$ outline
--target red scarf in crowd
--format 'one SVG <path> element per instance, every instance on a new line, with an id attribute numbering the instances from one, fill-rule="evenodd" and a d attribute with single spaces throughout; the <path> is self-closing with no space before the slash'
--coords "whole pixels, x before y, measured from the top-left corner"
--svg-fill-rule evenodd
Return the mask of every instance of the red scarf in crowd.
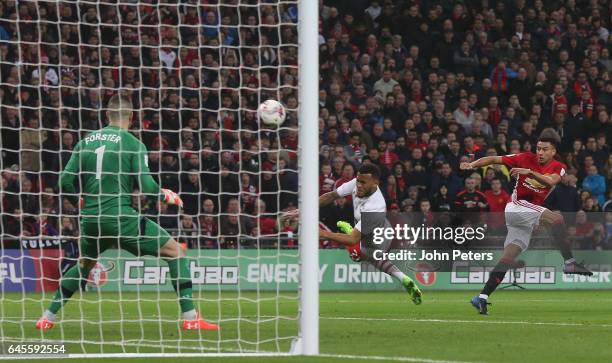
<path id="1" fill-rule="evenodd" d="M 585 81 L 585 84 L 581 84 L 577 79 L 574 83 L 574 85 L 573 89 L 575 94 L 577 98 L 581 98 L 584 91 L 588 91 L 592 99 L 593 95 L 593 92 L 591 87 L 589 83 Z"/>
<path id="2" fill-rule="evenodd" d="M 568 103 L 567 99 L 564 95 L 558 96 L 557 96 L 553 94 L 553 115 L 557 113 L 561 113 L 566 114 L 568 113 Z"/>
<path id="3" fill-rule="evenodd" d="M 593 115 L 594 107 L 594 103 L 593 98 L 589 98 L 587 101 L 581 100 L 580 104 L 581 112 L 585 114 L 587 118 L 591 119 Z"/>
<path id="4" fill-rule="evenodd" d="M 505 92 L 507 91 L 508 87 L 508 78 L 506 70 L 502 70 L 498 67 L 496 67 L 493 72 L 492 77 L 492 87 L 493 91 L 498 92 L 498 91 Z"/>

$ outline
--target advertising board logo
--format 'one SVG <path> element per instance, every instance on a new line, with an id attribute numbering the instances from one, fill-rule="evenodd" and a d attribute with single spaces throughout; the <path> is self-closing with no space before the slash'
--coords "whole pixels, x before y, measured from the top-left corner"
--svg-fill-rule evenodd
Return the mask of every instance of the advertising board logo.
<path id="1" fill-rule="evenodd" d="M 99 262 L 91 269 L 88 278 L 88 283 L 96 287 L 100 287 L 106 284 L 107 280 L 107 272 L 113 271 L 116 265 L 113 261 L 109 261 L 107 267 Z"/>
<path id="2" fill-rule="evenodd" d="M 437 276 L 432 265 L 426 262 L 420 262 L 416 264 L 416 268 L 415 277 L 420 284 L 425 286 L 429 286 L 434 284 L 436 280 Z"/>

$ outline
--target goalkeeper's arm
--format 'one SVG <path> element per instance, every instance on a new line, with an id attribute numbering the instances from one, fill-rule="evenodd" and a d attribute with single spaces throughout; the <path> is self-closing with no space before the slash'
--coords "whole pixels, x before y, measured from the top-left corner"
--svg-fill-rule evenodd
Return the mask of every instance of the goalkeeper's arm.
<path id="1" fill-rule="evenodd" d="M 75 185 L 75 181 L 79 172 L 79 159 L 80 155 L 79 151 L 80 147 L 80 142 L 75 148 L 70 158 L 68 163 L 65 168 L 61 173 L 59 179 L 59 183 L 60 195 L 64 195 L 74 206 L 79 206 L 79 197 Z"/>
<path id="2" fill-rule="evenodd" d="M 161 201 L 165 203 L 181 207 L 183 206 L 183 202 L 179 195 L 171 190 L 160 187 L 151 175 L 148 165 L 148 161 L 146 149 L 141 143 L 141 149 L 138 157 L 133 158 L 133 163 L 132 168 L 137 174 L 141 193 L 148 195 L 155 195 Z"/>

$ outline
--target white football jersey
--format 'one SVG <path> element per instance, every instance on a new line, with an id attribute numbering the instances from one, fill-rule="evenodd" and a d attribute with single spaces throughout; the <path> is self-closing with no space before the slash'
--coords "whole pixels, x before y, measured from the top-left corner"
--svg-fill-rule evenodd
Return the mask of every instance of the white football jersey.
<path id="1" fill-rule="evenodd" d="M 361 232 L 361 216 L 362 212 L 379 212 L 386 213 L 386 202 L 384 197 L 379 188 L 372 194 L 368 197 L 364 198 L 357 197 L 356 177 L 350 181 L 343 184 L 336 189 L 336 192 L 341 196 L 345 196 L 352 195 L 354 212 L 355 228 Z"/>

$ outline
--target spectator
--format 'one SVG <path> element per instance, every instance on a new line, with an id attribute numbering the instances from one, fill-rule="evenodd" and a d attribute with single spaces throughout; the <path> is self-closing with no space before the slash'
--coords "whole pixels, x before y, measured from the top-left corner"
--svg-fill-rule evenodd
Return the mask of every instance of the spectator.
<path id="1" fill-rule="evenodd" d="M 577 180 L 575 176 L 570 174 L 567 174 L 561 177 L 561 183 L 557 184 L 550 194 L 547 198 L 545 204 L 549 209 L 556 210 L 563 212 L 576 212 L 581 208 L 581 204 L 576 185 Z"/>
<path id="2" fill-rule="evenodd" d="M 200 230 L 197 223 L 199 223 L 191 215 L 184 214 L 180 218 L 178 233 L 178 241 L 182 243 L 186 243 L 189 248 L 194 249 L 200 248 L 199 235 L 200 237 Z"/>
<path id="3" fill-rule="evenodd" d="M 459 73 L 467 73 L 471 72 L 475 70 L 479 64 L 479 59 L 475 52 L 470 48 L 470 44 L 465 40 L 461 45 L 460 49 L 456 50 L 453 56 L 453 61 L 455 65 L 455 70 Z"/>
<path id="4" fill-rule="evenodd" d="M 494 230 L 502 229 L 505 225 L 504 211 L 507 203 L 510 202 L 510 195 L 503 189 L 501 179 L 494 177 L 490 183 L 491 189 L 484 192 L 489 208 L 490 214 L 487 214 L 487 225 Z"/>
<path id="5" fill-rule="evenodd" d="M 594 247 L 595 237 L 595 225 L 588 221 L 587 215 L 585 211 L 580 210 L 576 214 L 575 235 L 573 239 L 578 245 L 580 249 L 591 249 Z"/>
<path id="6" fill-rule="evenodd" d="M 505 209 L 506 205 L 510 200 L 510 196 L 502 187 L 502 181 L 498 178 L 494 178 L 491 182 L 491 189 L 484 192 L 486 199 L 486 203 L 489 207 L 489 211 L 496 213 L 503 213 Z"/>
<path id="7" fill-rule="evenodd" d="M 167 230 L 176 230 L 178 227 L 177 217 L 171 213 L 169 205 L 165 203 L 159 203 L 158 205 L 157 218 L 158 224 L 162 227 Z"/>
<path id="8" fill-rule="evenodd" d="M 433 199 L 433 203 L 432 208 L 434 212 L 449 212 L 453 206 L 454 201 L 451 195 L 449 194 L 447 186 L 443 184 L 440 187 L 438 191 L 434 194 Z"/>
<path id="9" fill-rule="evenodd" d="M 500 42 L 500 47 L 497 49 L 499 54 L 497 58 L 500 59 L 498 62 L 496 67 L 492 70 L 490 78 L 492 85 L 492 89 L 494 92 L 498 92 L 503 95 L 506 95 L 509 89 L 510 84 L 510 80 L 515 79 L 518 75 L 513 69 L 506 67 L 506 63 L 503 59 L 510 59 L 509 54 L 504 54 L 507 56 L 501 56 L 501 52 L 508 50 L 508 45 L 507 41 L 504 37 Z"/>
<path id="10" fill-rule="evenodd" d="M 361 133 L 355 132 L 351 132 L 348 144 L 344 148 L 344 154 L 347 159 L 351 164 L 356 165 L 360 165 L 362 158 L 365 154 L 365 148 L 361 142 Z"/>
<path id="11" fill-rule="evenodd" d="M 584 179 L 582 185 L 585 190 L 590 192 L 596 199 L 599 205 L 603 206 L 605 199 L 606 182 L 604 177 L 598 173 L 597 167 L 595 165 L 591 165 L 588 170 L 588 175 Z"/>
<path id="12" fill-rule="evenodd" d="M 279 227 L 279 223 L 272 213 L 267 213 L 265 202 L 259 199 L 255 203 L 255 218 L 256 220 L 254 224 L 258 227 L 259 231 L 259 235 L 266 237 L 272 236 L 278 231 Z"/>
<path id="13" fill-rule="evenodd" d="M 453 116 L 456 121 L 463 127 L 466 132 L 469 130 L 474 121 L 474 113 L 468 106 L 468 101 L 466 98 L 462 98 L 459 102 L 459 107 L 453 112 Z"/>
<path id="14" fill-rule="evenodd" d="M 391 70 L 385 69 L 382 77 L 375 83 L 373 88 L 374 92 L 380 95 L 384 99 L 387 95 L 393 91 L 394 86 L 398 84 L 398 82 L 392 78 Z"/>
<path id="15" fill-rule="evenodd" d="M 200 204 L 200 196 L 203 191 L 201 187 L 199 174 L 197 170 L 193 169 L 188 171 L 186 178 L 181 184 L 181 190 L 180 195 L 183 201 L 184 205 L 183 209 L 185 214 L 192 216 L 197 215 L 201 209 Z"/>
<path id="16" fill-rule="evenodd" d="M 489 206 L 487 202 L 487 197 L 481 192 L 476 189 L 476 181 L 471 177 L 466 179 L 465 184 L 465 189 L 457 194 L 454 203 L 454 210 L 458 212 L 466 212 L 470 213 L 483 211 L 488 210 Z"/>
<path id="17" fill-rule="evenodd" d="M 452 169 L 449 163 L 443 163 L 440 171 L 435 173 L 432 179 L 431 190 L 435 191 L 439 191 L 442 185 L 446 186 L 449 195 L 454 196 L 460 191 L 461 187 L 461 180 L 458 176 L 454 174 Z"/>
<path id="18" fill-rule="evenodd" d="M 22 212 L 27 215 L 30 216 L 38 215 L 40 209 L 39 200 L 38 196 L 36 194 L 31 180 L 24 176 L 20 177 L 20 191 L 19 189 L 20 197 L 20 201 L 19 205 Z"/>
<path id="19" fill-rule="evenodd" d="M 43 143 L 46 141 L 47 133 L 39 128 L 39 123 L 37 118 L 33 117 L 28 120 L 27 128 L 21 131 L 21 169 L 27 171 L 39 171 L 41 166 L 40 162 L 41 158 L 40 149 Z"/>

